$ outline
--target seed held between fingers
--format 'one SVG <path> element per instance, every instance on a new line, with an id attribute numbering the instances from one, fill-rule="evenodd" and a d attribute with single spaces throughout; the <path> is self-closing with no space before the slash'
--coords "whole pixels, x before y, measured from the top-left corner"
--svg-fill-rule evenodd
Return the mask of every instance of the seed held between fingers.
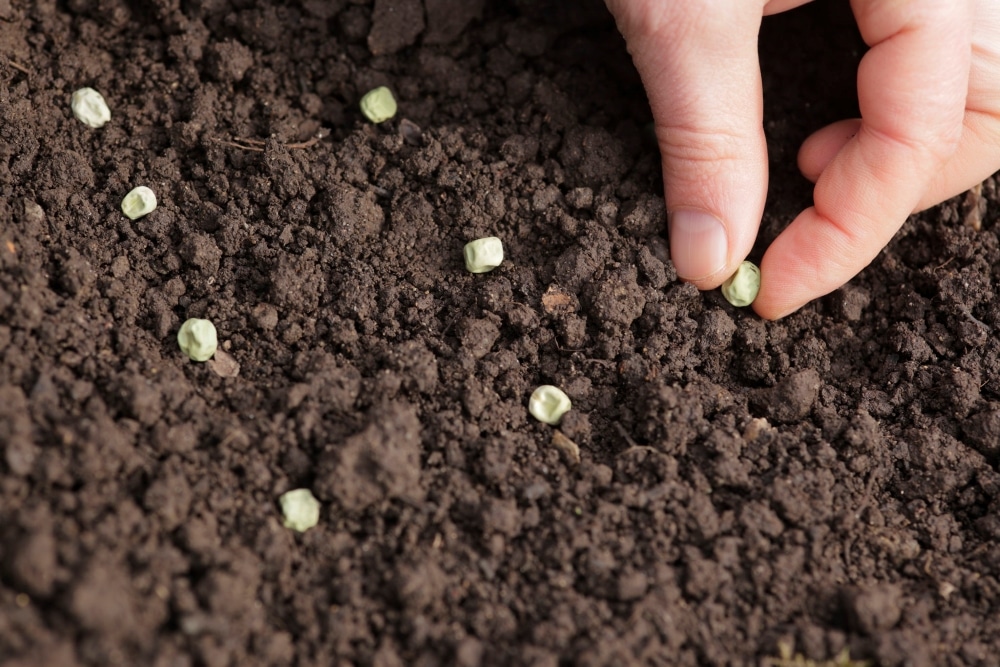
<path id="1" fill-rule="evenodd" d="M 761 281 L 760 269 L 750 261 L 743 261 L 732 276 L 722 284 L 721 289 L 723 295 L 733 306 L 742 307 L 750 305 L 756 298 L 759 292 Z"/>

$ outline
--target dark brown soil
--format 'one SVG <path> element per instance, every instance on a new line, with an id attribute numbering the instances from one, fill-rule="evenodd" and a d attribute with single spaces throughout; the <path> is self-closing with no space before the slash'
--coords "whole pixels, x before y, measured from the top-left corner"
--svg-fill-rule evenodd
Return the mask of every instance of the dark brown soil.
<path id="1" fill-rule="evenodd" d="M 646 100 L 612 22 L 600 3 L 364 0 L 0 0 L 0 663 L 5 667 L 259 665 L 758 665 L 785 646 L 819 661 L 841 652 L 885 666 L 997 665 L 1000 647 L 1000 311 L 992 286 L 1000 270 L 997 183 L 910 220 L 891 246 L 852 285 L 775 324 L 677 281 L 667 257 L 658 155 L 649 139 Z M 795 150 L 809 131 L 852 112 L 854 68 L 861 51 L 844 2 L 826 2 L 766 21 L 762 43 L 773 183 L 759 251 L 810 198 L 810 186 L 794 171 Z M 238 367 L 190 362 L 178 350 L 175 331 L 187 317 L 210 317 Z M 575 402 L 558 435 L 526 414 L 527 396 L 541 382 L 561 385 Z M 320 526 L 301 535 L 282 527 L 277 497 L 303 485 L 324 501 Z M 461 264 L 462 244 L 485 234 L 503 238 L 508 260 L 492 274 L 470 275 Z M 85 84 L 102 91 L 112 108 L 112 123 L 93 131 L 71 117 L 68 95 Z M 385 83 L 401 102 L 398 118 L 373 127 L 357 111 L 361 94 Z M 121 196 L 140 183 L 155 189 L 161 206 L 135 223 L 119 213 Z"/>

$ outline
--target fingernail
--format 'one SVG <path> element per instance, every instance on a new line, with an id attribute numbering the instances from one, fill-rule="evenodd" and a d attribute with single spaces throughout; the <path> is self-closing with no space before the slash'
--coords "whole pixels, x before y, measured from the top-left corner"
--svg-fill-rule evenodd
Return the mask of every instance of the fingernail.
<path id="1" fill-rule="evenodd" d="M 710 214 L 700 211 L 684 209 L 672 212 L 669 219 L 670 255 L 678 276 L 686 280 L 701 280 L 717 272 L 725 266 L 728 254 L 728 244 L 726 231 L 720 220 Z"/>

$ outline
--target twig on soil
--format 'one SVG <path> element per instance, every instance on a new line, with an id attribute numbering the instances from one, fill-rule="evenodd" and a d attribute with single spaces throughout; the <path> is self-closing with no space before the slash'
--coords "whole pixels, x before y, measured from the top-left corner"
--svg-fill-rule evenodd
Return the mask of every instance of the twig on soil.
<path id="1" fill-rule="evenodd" d="M 948 258 L 945 262 L 937 266 L 933 270 L 933 274 L 940 270 L 948 266 L 955 258 L 954 256 Z"/>
<path id="2" fill-rule="evenodd" d="M 258 152 L 264 152 L 264 146 L 266 146 L 266 141 L 262 140 L 245 138 L 236 138 L 232 141 L 215 138 L 211 139 L 216 143 L 249 151 Z M 316 144 L 325 137 L 321 131 L 312 138 L 303 142 L 289 143 L 283 144 L 284 147 L 291 150 L 308 148 Z"/>
<path id="3" fill-rule="evenodd" d="M 223 145 L 241 149 L 256 152 L 264 152 L 264 148 L 249 146 L 229 141 L 213 138 L 212 141 L 221 145 Z"/>
<path id="4" fill-rule="evenodd" d="M 6 59 L 9 66 L 21 72 L 27 76 L 32 76 L 32 71 L 28 68 L 10 59 Z"/>
<path id="5" fill-rule="evenodd" d="M 639 447 L 638 445 L 619 421 L 614 423 L 616 429 L 621 436 L 627 443 L 629 445 L 629 449 L 635 449 Z"/>
<path id="6" fill-rule="evenodd" d="M 457 315 L 450 319 L 439 335 L 444 336 L 458 320 L 459 316 Z"/>

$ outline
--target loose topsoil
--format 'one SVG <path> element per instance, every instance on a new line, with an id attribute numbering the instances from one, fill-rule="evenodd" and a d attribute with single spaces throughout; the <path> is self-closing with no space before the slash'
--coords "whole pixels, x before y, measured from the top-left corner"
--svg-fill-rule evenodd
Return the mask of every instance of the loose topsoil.
<path id="1" fill-rule="evenodd" d="M 678 281 L 668 259 L 660 167 L 645 96 L 612 21 L 601 3 L 461 0 L 0 0 L 0 665 L 11 666 L 480 665 L 769 665 L 784 652 L 824 662 L 843 654 L 878 665 L 997 665 L 1000 654 L 1000 311 L 993 285 L 1000 268 L 996 182 L 911 219 L 871 267 L 845 288 L 774 324 Z M 810 199 L 810 185 L 795 172 L 794 151 L 810 130 L 854 112 L 854 71 L 863 51 L 845 2 L 822 2 L 766 21 L 761 42 L 773 181 L 758 253 Z M 188 317 L 209 317 L 220 331 L 221 351 L 213 363 L 192 363 L 178 351 L 175 332 Z M 283 527 L 277 497 L 303 486 L 323 501 L 320 525 L 302 535 Z M 529 392 L 543 382 L 563 387 L 575 404 L 557 432 L 526 414 Z M 502 237 L 507 260 L 493 273 L 472 276 L 462 268 L 462 244 L 487 234 Z M 86 84 L 104 93 L 113 121 L 96 131 L 72 118 L 68 96 Z M 388 85 L 400 100 L 397 118 L 376 127 L 359 115 L 358 98 L 376 85 Z M 141 183 L 156 191 L 160 208 L 133 223 L 118 210 L 123 194 Z"/>

